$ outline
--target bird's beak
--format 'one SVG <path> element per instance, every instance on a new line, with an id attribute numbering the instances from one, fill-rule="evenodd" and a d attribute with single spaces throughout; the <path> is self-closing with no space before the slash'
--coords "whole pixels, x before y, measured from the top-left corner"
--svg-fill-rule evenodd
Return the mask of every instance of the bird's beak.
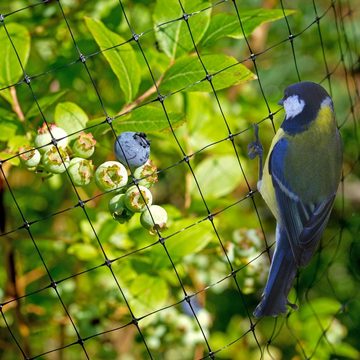
<path id="1" fill-rule="evenodd" d="M 278 103 L 278 105 L 283 106 L 284 100 L 285 99 L 281 99 Z"/>

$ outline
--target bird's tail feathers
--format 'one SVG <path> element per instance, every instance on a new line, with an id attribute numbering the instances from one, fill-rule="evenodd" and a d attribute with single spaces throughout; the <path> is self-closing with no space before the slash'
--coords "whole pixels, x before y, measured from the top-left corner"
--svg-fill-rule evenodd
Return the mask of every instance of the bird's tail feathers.
<path id="1" fill-rule="evenodd" d="M 282 313 L 287 313 L 287 304 L 293 308 L 297 308 L 296 305 L 289 303 L 287 297 L 290 291 L 293 282 L 297 272 L 297 268 L 285 230 L 279 230 L 277 234 L 276 248 L 273 256 L 268 278 L 263 294 L 262 300 L 256 308 L 253 315 L 258 318 L 265 316 L 276 316 Z"/>

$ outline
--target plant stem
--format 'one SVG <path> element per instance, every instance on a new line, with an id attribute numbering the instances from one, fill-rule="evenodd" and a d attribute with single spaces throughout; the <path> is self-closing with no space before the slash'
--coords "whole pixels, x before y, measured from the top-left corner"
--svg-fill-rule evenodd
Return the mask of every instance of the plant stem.
<path id="1" fill-rule="evenodd" d="M 136 99 L 131 103 L 124 106 L 122 109 L 118 114 L 119 115 L 123 114 L 130 111 L 151 95 L 156 92 L 157 88 L 154 84 L 152 87 L 151 87 L 145 92 Z M 160 79 L 157 84 L 157 85 L 160 84 L 160 80 L 161 81 Z"/>
<path id="2" fill-rule="evenodd" d="M 19 119 L 19 120 L 23 122 L 25 119 L 25 117 L 17 97 L 16 89 L 13 85 L 11 88 L 10 86 L 10 93 L 13 101 L 12 108 L 13 110 L 17 115 Z"/>
<path id="3" fill-rule="evenodd" d="M 13 298 L 17 299 L 24 294 L 24 289 L 20 289 L 16 265 L 16 252 L 11 241 L 6 241 L 8 240 L 5 236 L 3 246 L 3 252 L 4 256 L 2 262 L 5 263 L 7 276 L 5 288 L 5 297 Z M 17 329 L 21 335 L 23 340 L 23 346 L 26 353 L 30 355 L 30 345 L 28 340 L 29 328 L 26 319 L 23 315 L 21 307 L 21 303 L 18 299 L 15 303 L 15 317 L 17 324 Z M 3 179 L 0 176 L 0 234 L 5 233 L 6 223 L 6 210 L 4 202 L 5 186 Z"/>
<path id="4" fill-rule="evenodd" d="M 142 94 L 139 97 L 129 104 L 125 105 L 117 115 L 121 115 L 128 112 L 134 108 L 146 99 L 151 95 L 157 92 L 158 88 L 160 85 L 166 72 L 174 63 L 174 59 L 172 59 L 169 64 L 167 68 L 153 86 L 152 86 L 146 91 Z"/>

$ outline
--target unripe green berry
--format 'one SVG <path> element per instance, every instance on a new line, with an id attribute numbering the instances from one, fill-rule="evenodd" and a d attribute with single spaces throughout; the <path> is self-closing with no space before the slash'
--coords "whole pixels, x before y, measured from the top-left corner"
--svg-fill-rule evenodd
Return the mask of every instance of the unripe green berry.
<path id="1" fill-rule="evenodd" d="M 70 165 L 70 159 L 68 154 L 65 149 L 61 148 L 62 147 L 57 148 L 53 145 L 51 148 L 42 155 L 42 163 L 45 169 L 46 170 L 51 173 L 59 174 L 65 172 L 66 168 Z"/>
<path id="2" fill-rule="evenodd" d="M 134 212 L 141 212 L 145 210 L 146 210 L 146 205 L 149 206 L 152 204 L 152 195 L 149 189 L 143 186 L 138 186 L 138 187 L 134 185 L 135 186 L 132 186 L 126 191 L 124 200 L 126 207 L 130 210 Z"/>
<path id="3" fill-rule="evenodd" d="M 148 230 L 151 232 L 149 233 L 155 234 L 157 230 L 161 230 L 159 231 L 166 229 L 166 226 L 168 218 L 166 210 L 162 207 L 157 205 L 152 205 L 141 214 L 140 221 L 143 227 Z"/>
<path id="4" fill-rule="evenodd" d="M 125 194 L 119 194 L 110 199 L 109 204 L 109 210 L 113 218 L 121 224 L 126 222 L 135 214 L 127 208 L 124 201 L 125 199 Z"/>
<path id="5" fill-rule="evenodd" d="M 94 172 L 94 166 L 91 160 L 87 160 L 82 158 L 76 157 L 77 158 L 73 158 L 70 162 L 69 169 L 68 167 L 69 174 L 75 186 L 84 186 L 90 183 L 91 179 L 93 178 Z"/>
<path id="6" fill-rule="evenodd" d="M 158 180 L 157 172 L 157 168 L 150 159 L 145 164 L 140 167 L 136 168 L 134 171 L 134 177 L 139 180 L 138 184 L 149 188 L 150 187 L 155 184 Z"/>
<path id="7" fill-rule="evenodd" d="M 95 176 L 96 183 L 100 189 L 104 191 L 108 191 L 113 190 L 119 188 L 119 190 L 126 185 L 128 180 L 128 176 L 126 168 L 119 162 L 115 161 L 107 161 L 102 164 L 96 169 Z"/>
<path id="8" fill-rule="evenodd" d="M 25 147 L 27 148 L 20 148 L 18 152 L 23 153 L 19 155 L 19 156 L 21 163 L 25 165 L 27 168 L 31 168 L 35 167 L 39 164 L 41 159 L 41 155 L 39 151 L 36 149 L 32 149 L 29 147 Z"/>
<path id="9" fill-rule="evenodd" d="M 35 138 L 34 142 L 35 146 L 39 148 L 40 153 L 44 153 L 50 149 L 53 145 L 51 144 L 47 146 L 43 146 L 50 143 L 52 139 L 51 134 L 56 139 L 62 139 L 57 142 L 58 147 L 62 147 L 64 148 L 67 146 L 68 142 L 67 133 L 61 128 L 53 124 L 49 124 L 49 126 L 51 133 L 49 132 L 47 127 L 45 123 L 44 123 L 42 127 L 38 129 L 38 134 Z"/>
<path id="10" fill-rule="evenodd" d="M 91 133 L 89 133 L 81 132 L 79 136 L 75 141 L 72 147 L 73 151 L 75 155 L 86 159 L 92 156 L 95 150 L 95 147 L 96 141 Z"/>

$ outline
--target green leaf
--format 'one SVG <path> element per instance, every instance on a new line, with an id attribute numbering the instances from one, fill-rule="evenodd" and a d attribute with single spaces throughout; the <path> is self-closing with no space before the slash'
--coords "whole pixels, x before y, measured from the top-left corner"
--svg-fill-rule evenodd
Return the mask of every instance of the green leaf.
<path id="1" fill-rule="evenodd" d="M 15 155 L 15 153 L 3 152 L 5 151 L 0 151 L 0 160 L 4 160 L 9 158 L 14 155 Z M 9 161 L 10 164 L 15 166 L 19 166 L 20 162 L 20 161 L 19 157 L 16 157 L 10 160 Z"/>
<path id="2" fill-rule="evenodd" d="M 194 49 L 193 45 L 187 25 L 184 20 L 179 20 L 156 28 L 156 37 L 162 50 L 171 58 L 178 57 L 185 53 Z M 179 0 L 157 0 L 153 16 L 155 26 L 170 20 L 176 19 L 181 17 L 183 13 L 178 1 Z M 192 15 L 188 20 L 195 43 L 195 44 L 199 43 L 210 23 L 211 9 Z M 188 14 L 205 8 L 211 5 L 209 2 L 202 0 L 183 0 L 182 3 Z"/>
<path id="3" fill-rule="evenodd" d="M 138 90 L 141 79 L 141 70 L 139 64 L 138 64 L 136 55 L 131 45 L 128 43 L 123 44 L 125 41 L 121 36 L 111 31 L 99 20 L 86 17 L 85 21 L 88 28 L 101 50 L 107 49 L 120 44 L 124 45 L 103 52 L 103 54 L 110 65 L 113 71 L 119 80 L 120 86 L 125 96 L 125 100 L 127 103 L 133 100 Z"/>
<path id="4" fill-rule="evenodd" d="M 144 132 L 152 132 L 161 131 L 165 130 L 169 128 L 169 124 L 163 109 L 159 107 L 149 105 L 138 108 L 129 115 L 114 121 L 114 127 L 117 132 L 129 131 Z M 184 119 L 184 114 L 169 112 L 168 115 L 171 123 L 173 127 L 176 127 L 183 123 Z"/>
<path id="5" fill-rule="evenodd" d="M 355 348 L 349 344 L 344 342 L 336 342 L 335 347 L 337 356 L 343 358 L 348 359 L 352 359 L 356 360 L 360 358 L 360 352 Z"/>
<path id="6" fill-rule="evenodd" d="M 67 91 L 59 91 L 61 92 L 50 94 L 52 95 L 45 96 L 39 99 L 38 100 L 41 110 L 44 111 L 47 109 L 59 100 L 66 92 Z M 35 102 L 34 102 L 27 112 L 26 114 L 26 118 L 28 118 L 35 117 L 40 115 L 38 108 Z"/>
<path id="7" fill-rule="evenodd" d="M 200 252 L 214 237 L 214 233 L 210 222 L 204 222 L 200 223 L 195 226 L 191 230 L 185 231 L 180 235 L 175 236 L 167 242 L 167 248 L 172 257 L 174 261 L 178 261 L 182 257 Z M 183 226 L 188 225 L 188 222 L 185 222 Z M 179 223 L 176 225 L 179 226 Z"/>
<path id="8" fill-rule="evenodd" d="M 130 287 L 130 293 L 133 298 L 138 300 L 141 304 L 145 305 L 146 310 L 151 310 L 159 307 L 164 304 L 168 297 L 168 288 L 166 282 L 162 278 L 150 276 L 146 274 L 140 274 L 135 278 Z"/>
<path id="9" fill-rule="evenodd" d="M 214 103 L 212 94 L 201 92 L 196 93 L 190 93 L 186 94 L 187 114 L 187 125 L 188 131 L 191 136 L 188 140 L 192 149 L 199 149 L 208 145 L 209 144 L 219 140 L 219 126 L 213 126 L 218 121 L 224 121 L 220 118 L 221 114 L 217 109 L 217 104 Z M 218 145 L 213 149 L 218 152 Z M 227 152 L 228 154 L 228 145 L 226 145 Z M 230 118 L 227 115 L 227 120 Z"/>
<path id="10" fill-rule="evenodd" d="M 338 310 L 339 312 L 340 304 L 336 299 L 330 298 L 316 298 L 318 299 L 313 299 L 311 302 L 311 306 L 306 304 L 303 307 L 301 314 L 302 319 L 306 319 L 314 317 L 313 316 L 313 309 L 316 309 L 317 315 L 319 318 L 329 316 L 333 316 L 331 315 L 335 314 Z"/>
<path id="11" fill-rule="evenodd" d="M 13 105 L 13 99 L 10 92 L 10 89 L 5 89 L 0 91 L 0 96 L 4 98 L 6 101 L 12 105 Z"/>
<path id="12" fill-rule="evenodd" d="M 55 124 L 62 128 L 69 134 L 73 133 L 80 130 L 84 129 L 88 120 L 87 114 L 76 104 L 72 102 L 61 102 L 56 105 L 55 112 Z"/>
<path id="13" fill-rule="evenodd" d="M 162 108 L 151 105 L 147 105 L 134 110 L 128 114 L 114 120 L 112 125 L 117 133 L 125 131 L 146 132 L 146 133 L 162 131 L 169 129 L 169 123 Z M 184 115 L 179 113 L 168 112 L 169 119 L 173 127 L 179 127 L 184 121 Z M 110 130 L 108 126 L 97 126 L 92 131 L 93 135 L 96 136 L 107 133 Z M 100 123 L 105 119 L 101 118 L 99 119 L 94 119 L 89 121 L 87 125 L 92 126 Z"/>
<path id="14" fill-rule="evenodd" d="M 12 45 L 3 27 L 0 27 L 0 34 L 1 54 L 0 59 L 0 87 L 8 86 L 17 82 L 23 74 L 20 64 Z M 13 42 L 18 54 L 20 60 L 24 68 L 26 67 L 30 51 L 30 35 L 26 27 L 15 23 L 11 23 L 6 25 L 9 35 Z"/>
<path id="15" fill-rule="evenodd" d="M 8 149 L 13 152 L 17 152 L 19 148 L 25 146 L 23 145 L 28 145 L 29 140 L 23 135 L 14 135 L 8 139 Z"/>
<path id="16" fill-rule="evenodd" d="M 243 34 L 239 22 L 237 15 L 222 13 L 212 17 L 210 24 L 201 42 L 201 46 L 208 46 L 213 44 L 217 40 L 223 37 L 233 37 L 238 39 L 243 38 Z M 241 18 L 244 30 L 246 36 L 250 35 L 255 29 L 255 28 L 264 23 L 275 21 L 284 18 L 282 10 L 278 9 L 255 9 L 253 10 L 240 11 Z M 294 10 L 285 10 L 286 16 L 291 15 L 297 11 Z"/>
<path id="17" fill-rule="evenodd" d="M 0 120 L 2 119 L 13 120 L 17 121 L 17 117 L 14 112 L 12 112 L 4 108 L 1 108 L 0 106 Z"/>
<path id="18" fill-rule="evenodd" d="M 95 259 L 99 256 L 98 251 L 93 245 L 85 243 L 76 243 L 78 244 L 71 245 L 67 250 L 69 254 L 73 255 L 79 259 L 80 260 L 86 261 Z"/>
<path id="19" fill-rule="evenodd" d="M 210 222 L 206 221 L 203 221 L 185 231 L 182 231 L 166 240 L 166 247 L 174 263 L 181 261 L 183 257 L 191 254 L 195 254 L 199 252 L 209 244 L 212 240 L 216 241 L 213 229 Z M 169 267 L 171 264 L 163 248 L 164 247 L 157 246 L 152 249 L 150 256 L 152 260 L 152 263 L 155 268 L 160 267 Z M 200 218 L 192 218 L 177 221 L 173 223 L 171 231 L 174 233 L 175 229 L 181 230 L 194 223 L 201 220 Z"/>
<path id="20" fill-rule="evenodd" d="M 15 114 L 5 109 L 0 108 L 0 142 L 3 142 L 0 147 L 2 150 L 6 147 L 6 151 L 12 152 L 6 156 L 9 157 L 14 153 L 18 151 L 19 147 L 23 146 L 28 144 L 28 140 L 25 135 L 23 124 L 17 120 L 17 118 Z"/>
<path id="21" fill-rule="evenodd" d="M 0 121 L 0 141 L 6 141 L 6 142 L 15 135 L 19 127 L 18 124 L 18 122 L 14 121 L 8 120 L 1 118 Z"/>
<path id="22" fill-rule="evenodd" d="M 200 186 L 205 199 L 217 199 L 230 193 L 238 187 L 243 180 L 243 176 L 236 157 L 231 155 L 223 155 L 221 156 L 213 156 L 206 159 L 199 164 L 194 170 L 195 174 Z M 200 195 L 197 187 L 195 181 L 192 181 L 191 186 L 191 193 L 195 198 L 199 198 Z M 241 163 L 244 167 L 244 162 Z"/>
<path id="23" fill-rule="evenodd" d="M 209 92 L 211 91 L 211 87 L 208 81 L 203 81 L 193 86 L 189 86 L 205 78 L 205 72 L 197 56 L 187 56 L 180 59 L 166 72 L 160 87 L 160 92 L 165 93 L 170 92 L 188 87 L 183 91 L 200 91 Z M 214 55 L 203 55 L 202 60 L 210 74 L 213 74 L 228 67 L 229 68 L 214 76 L 212 81 L 215 89 L 220 90 L 235 85 L 255 79 L 255 75 L 243 65 L 238 63 L 238 62 L 235 58 L 221 54 L 216 54 Z"/>
<path id="24" fill-rule="evenodd" d="M 107 220 L 102 224 L 100 230 L 96 233 L 98 234 L 98 238 L 102 241 L 108 241 L 111 237 L 116 231 L 118 224 L 113 218 L 110 218 Z M 119 236 L 116 237 L 119 238 Z"/>

